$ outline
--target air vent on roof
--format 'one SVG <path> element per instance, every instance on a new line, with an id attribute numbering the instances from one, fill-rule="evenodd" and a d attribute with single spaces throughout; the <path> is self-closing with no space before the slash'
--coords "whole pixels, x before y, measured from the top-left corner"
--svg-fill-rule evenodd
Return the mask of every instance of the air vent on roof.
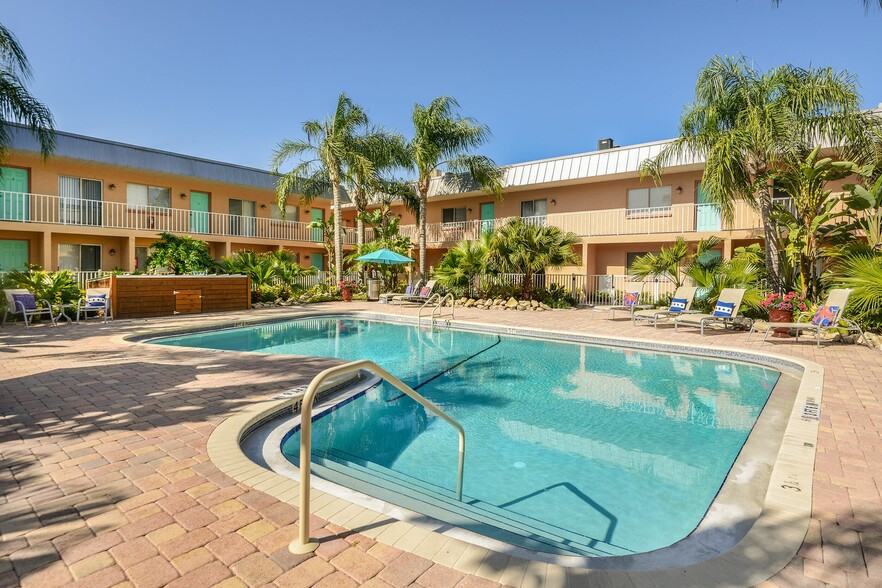
<path id="1" fill-rule="evenodd" d="M 597 141 L 597 150 L 605 150 L 613 148 L 614 142 L 612 138 L 605 138 Z"/>

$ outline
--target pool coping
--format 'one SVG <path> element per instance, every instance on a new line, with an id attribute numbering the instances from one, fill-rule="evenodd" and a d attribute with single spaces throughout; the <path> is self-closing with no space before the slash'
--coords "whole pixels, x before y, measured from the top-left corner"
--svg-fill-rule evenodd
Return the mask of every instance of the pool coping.
<path id="1" fill-rule="evenodd" d="M 310 495 L 313 514 L 346 528 L 368 527 L 357 532 L 381 542 L 471 574 L 514 586 L 529 585 L 538 578 L 560 578 L 561 585 L 594 582 L 631 583 L 636 586 L 681 586 L 685 584 L 754 585 L 776 574 L 793 558 L 804 540 L 811 515 L 812 477 L 818 429 L 817 411 L 822 393 L 824 368 L 815 362 L 772 354 L 763 354 L 735 348 L 708 348 L 688 343 L 672 344 L 532 328 L 507 327 L 453 320 L 448 324 L 459 329 L 596 344 L 669 352 L 683 352 L 803 371 L 772 471 L 761 512 L 745 535 L 727 551 L 695 564 L 665 569 L 619 571 L 591 568 L 566 567 L 494 551 L 393 518 L 313 488 Z M 240 482 L 290 504 L 300 495 L 298 482 L 253 463 L 243 452 L 240 442 L 256 428 L 286 411 L 298 412 L 301 395 L 292 390 L 292 398 L 257 403 L 220 423 L 208 440 L 208 455 L 221 471 Z M 172 329 L 121 338 L 127 342 L 226 328 L 246 327 L 305 318 L 343 315 L 372 320 L 416 324 L 414 317 L 358 311 L 313 311 L 290 316 L 232 322 L 226 321 L 191 329 Z"/>

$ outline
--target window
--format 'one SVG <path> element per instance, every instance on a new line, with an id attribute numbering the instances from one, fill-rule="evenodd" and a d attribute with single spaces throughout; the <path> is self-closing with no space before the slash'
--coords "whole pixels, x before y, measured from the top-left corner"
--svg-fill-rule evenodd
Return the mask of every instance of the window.
<path id="1" fill-rule="evenodd" d="M 60 222 L 64 224 L 89 225 L 96 226 L 101 225 L 101 216 L 102 184 L 100 180 L 87 179 L 75 177 L 59 176 L 59 210 Z"/>
<path id="2" fill-rule="evenodd" d="M 626 255 L 626 271 L 630 270 L 631 267 L 636 259 L 648 253 L 649 252 L 628 252 Z"/>
<path id="3" fill-rule="evenodd" d="M 289 222 L 294 222 L 299 221 L 299 210 L 297 205 L 285 205 L 285 220 Z M 269 205 L 271 209 L 271 218 L 274 220 L 282 220 L 280 210 L 277 204 L 274 203 Z"/>
<path id="4" fill-rule="evenodd" d="M 149 255 L 149 247 L 135 247 L 135 267 L 132 269 L 142 271 L 146 270 L 146 265 L 147 259 Z"/>
<path id="5" fill-rule="evenodd" d="M 101 269 L 101 247 L 97 245 L 63 244 L 58 244 L 58 266 L 60 270 L 83 271 L 96 271 Z"/>
<path id="6" fill-rule="evenodd" d="M 149 206 L 163 208 L 170 208 L 170 188 L 165 188 L 128 183 L 127 186 L 127 203 L 130 205 Z"/>
<path id="7" fill-rule="evenodd" d="M 671 186 L 663 186 L 661 187 L 644 188 L 628 190 L 627 206 L 628 210 L 654 208 L 667 208 L 671 206 Z"/>
<path id="8" fill-rule="evenodd" d="M 256 201 L 252 200 L 231 199 L 229 201 L 229 231 L 231 235 L 244 236 L 254 236 L 256 232 Z"/>
<path id="9" fill-rule="evenodd" d="M 467 211 L 465 207 L 460 207 L 456 208 L 446 208 L 442 210 L 442 223 L 466 222 L 466 213 Z"/>
<path id="10" fill-rule="evenodd" d="M 547 216 L 547 199 L 539 199 L 535 200 L 521 201 L 521 217 L 532 217 Z"/>

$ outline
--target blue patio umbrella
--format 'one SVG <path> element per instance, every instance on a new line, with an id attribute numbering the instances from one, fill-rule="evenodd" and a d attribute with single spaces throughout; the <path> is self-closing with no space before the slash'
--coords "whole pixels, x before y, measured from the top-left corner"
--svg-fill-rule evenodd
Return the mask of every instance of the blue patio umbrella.
<path id="1" fill-rule="evenodd" d="M 358 261 L 370 263 L 376 263 L 390 265 L 405 264 L 414 262 L 414 260 L 410 258 L 387 249 L 383 248 L 361 256 L 355 259 Z"/>

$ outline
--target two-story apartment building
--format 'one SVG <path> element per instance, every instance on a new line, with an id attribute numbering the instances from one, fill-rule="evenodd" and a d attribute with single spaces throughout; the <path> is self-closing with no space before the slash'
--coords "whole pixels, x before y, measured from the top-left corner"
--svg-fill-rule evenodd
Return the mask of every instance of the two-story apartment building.
<path id="1" fill-rule="evenodd" d="M 46 161 L 41 158 L 36 140 L 21 128 L 13 128 L 13 149 L 5 161 L 0 179 L 0 272 L 32 262 L 48 268 L 78 270 L 143 269 L 149 246 L 161 231 L 191 235 L 207 241 L 215 259 L 242 249 L 262 251 L 284 248 L 297 253 L 302 264 L 322 268 L 327 265 L 320 231 L 308 228 L 309 221 L 327 217 L 332 203 L 324 198 L 305 206 L 292 197 L 283 222 L 276 205 L 275 178 L 266 171 L 94 138 L 59 132 L 56 152 Z M 713 234 L 724 238 L 719 254 L 728 259 L 734 247 L 757 241 L 761 224 L 757 214 L 744 202 L 737 204 L 731 224 L 722 219 L 718 207 L 707 202 L 701 189 L 702 162 L 688 158 L 668 166 L 661 187 L 638 177 L 639 163 L 659 152 L 664 141 L 616 148 L 607 140 L 601 149 L 586 153 L 511 165 L 505 169 L 505 198 L 498 202 L 481 192 L 455 192 L 442 174 L 433 181 L 428 208 L 428 263 L 435 264 L 451 245 L 519 216 L 560 227 L 579 235 L 581 267 L 561 268 L 560 272 L 587 275 L 624 274 L 634 257 L 672 242 L 678 235 L 694 242 Z M 392 208 L 401 218 L 401 230 L 416 244 L 419 238 L 413 216 L 398 202 Z M 343 213 L 347 247 L 356 243 L 354 211 L 350 206 Z"/>
<path id="2" fill-rule="evenodd" d="M 159 232 L 192 235 L 207 242 L 215 259 L 243 249 L 260 252 L 284 248 L 297 254 L 301 264 L 323 269 L 327 263 L 321 232 L 308 227 L 310 221 L 328 217 L 332 205 L 328 199 L 317 199 L 305 207 L 292 197 L 283 222 L 276 203 L 274 175 L 261 170 L 62 132 L 57 133 L 57 148 L 51 157 L 43 161 L 36 140 L 22 128 L 12 127 L 13 148 L 3 163 L 0 178 L 0 272 L 30 263 L 48 268 L 84 271 L 120 269 L 129 271 L 144 268 L 149 245 L 156 240 Z M 345 242 L 355 243 L 354 228 L 348 227 Z"/>
<path id="3" fill-rule="evenodd" d="M 674 162 L 666 169 L 661 187 L 639 177 L 639 163 L 658 154 L 665 142 L 610 148 L 612 140 L 605 140 L 603 148 L 586 153 L 511 165 L 504 171 L 505 195 L 499 202 L 482 192 L 457 193 L 447 187 L 444 175 L 434 179 L 430 190 L 427 220 L 427 256 L 429 264 L 436 263 L 450 246 L 463 239 L 474 239 L 484 230 L 503 224 L 511 217 L 526 217 L 532 222 L 554 225 L 579 236 L 581 267 L 562 268 L 559 272 L 592 275 L 624 274 L 634 258 L 644 253 L 657 251 L 680 236 L 695 242 L 712 235 L 724 238 L 718 253 L 728 259 L 735 247 L 757 241 L 762 226 L 758 214 L 744 202 L 737 203 L 731 224 L 723 219 L 718 206 L 709 203 L 701 187 L 702 161 L 687 158 Z M 418 232 L 413 215 L 399 202 L 393 204 L 393 211 L 401 217 L 401 232 L 418 243 Z M 351 219 L 355 213 L 349 209 L 344 218 Z"/>

